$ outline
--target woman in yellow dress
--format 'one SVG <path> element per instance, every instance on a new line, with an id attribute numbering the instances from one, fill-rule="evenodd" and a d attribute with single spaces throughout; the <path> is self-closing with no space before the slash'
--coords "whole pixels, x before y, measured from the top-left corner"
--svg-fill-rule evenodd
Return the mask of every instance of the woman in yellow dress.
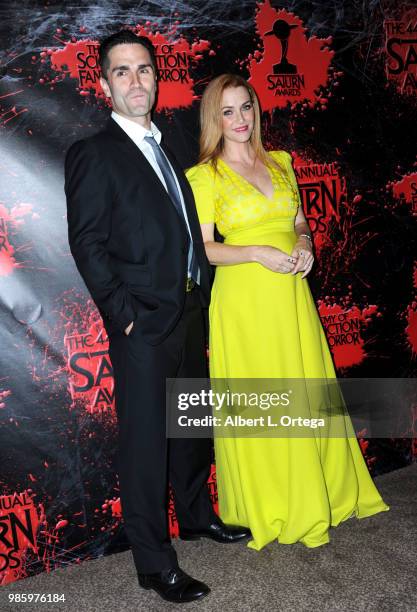
<path id="1" fill-rule="evenodd" d="M 310 231 L 302 210 L 290 155 L 284 151 L 266 152 L 262 146 L 259 105 L 253 88 L 240 76 L 224 74 L 214 79 L 206 89 L 201 102 L 200 162 L 186 173 L 194 193 L 208 259 L 216 268 L 210 311 L 210 376 L 214 379 L 288 378 L 309 379 L 334 379 L 336 375 L 327 343 L 306 277 L 314 263 Z M 311 548 L 329 542 L 328 529 L 354 515 L 360 519 L 388 509 L 374 486 L 355 436 L 320 439 L 316 437 L 221 437 L 214 434 L 220 516 L 225 523 L 250 527 L 253 539 L 247 545 L 257 550 L 274 540 L 287 544 L 299 541 Z M 224 242 L 214 241 L 214 227 L 224 237 Z"/>

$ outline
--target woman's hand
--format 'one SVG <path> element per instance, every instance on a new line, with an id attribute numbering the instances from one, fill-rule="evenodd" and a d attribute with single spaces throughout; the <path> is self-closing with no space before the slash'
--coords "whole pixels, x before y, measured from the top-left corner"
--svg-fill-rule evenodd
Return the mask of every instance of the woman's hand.
<path id="1" fill-rule="evenodd" d="M 254 247 L 254 256 L 253 261 L 259 263 L 271 271 L 287 274 L 286 273 L 292 272 L 297 262 L 297 258 L 294 256 L 284 252 L 277 248 L 271 246 L 263 245 Z"/>
<path id="2" fill-rule="evenodd" d="M 308 238 L 300 236 L 297 241 L 292 251 L 291 256 L 296 259 L 296 264 L 293 268 L 291 272 L 294 275 L 299 272 L 304 272 L 301 278 L 305 278 L 311 270 L 314 262 L 314 258 L 312 245 Z"/>

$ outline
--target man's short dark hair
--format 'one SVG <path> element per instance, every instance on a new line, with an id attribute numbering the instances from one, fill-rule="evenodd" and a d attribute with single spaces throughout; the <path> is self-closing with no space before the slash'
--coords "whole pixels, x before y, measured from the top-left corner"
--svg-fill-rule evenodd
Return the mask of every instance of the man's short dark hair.
<path id="1" fill-rule="evenodd" d="M 157 66 L 155 50 L 154 46 L 148 38 L 144 36 L 139 36 L 130 30 L 124 29 L 101 40 L 99 47 L 99 64 L 103 78 L 107 78 L 107 73 L 110 65 L 109 58 L 109 53 L 112 48 L 120 44 L 139 44 L 146 48 L 150 55 L 152 66 L 156 76 L 157 74 Z"/>

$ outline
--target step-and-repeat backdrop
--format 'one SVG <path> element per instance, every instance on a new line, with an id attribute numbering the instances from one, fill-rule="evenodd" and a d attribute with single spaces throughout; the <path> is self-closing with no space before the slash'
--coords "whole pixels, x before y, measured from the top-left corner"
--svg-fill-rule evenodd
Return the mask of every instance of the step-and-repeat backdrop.
<path id="1" fill-rule="evenodd" d="M 105 331 L 68 251 L 62 160 L 71 143 L 102 128 L 110 112 L 99 83 L 97 39 L 124 26 L 149 37 L 156 47 L 160 81 L 159 101 L 154 118 L 185 168 L 195 163 L 198 146 L 198 106 L 203 89 L 212 77 L 227 71 L 241 74 L 254 85 L 262 105 L 264 138 L 268 149 L 286 149 L 292 153 L 304 210 L 313 231 L 318 261 L 310 281 L 338 372 L 341 377 L 407 377 L 416 376 L 417 326 L 417 265 L 415 260 L 417 200 L 415 125 L 417 105 L 417 10 L 402 2 L 365 3 L 352 0 L 341 2 L 240 1 L 128 2 L 110 0 L 102 5 L 85 1 L 23 2 L 12 0 L 0 9 L 0 348 L 0 584 L 126 548 L 114 459 L 116 432 L 113 377 Z M 417 457 L 417 444 L 412 438 L 368 440 L 366 430 L 357 433 L 372 475 L 407 465 Z M 172 533 L 176 533 L 175 509 L 171 501 L 168 509 Z M 215 466 L 208 484 L 216 504 Z"/>

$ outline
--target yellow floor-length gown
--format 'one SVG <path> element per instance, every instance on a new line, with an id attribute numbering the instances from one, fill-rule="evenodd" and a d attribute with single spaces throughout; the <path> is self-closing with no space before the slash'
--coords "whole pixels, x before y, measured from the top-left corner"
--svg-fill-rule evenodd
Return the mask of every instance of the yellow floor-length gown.
<path id="1" fill-rule="evenodd" d="M 224 522 L 250 527 L 253 538 L 247 546 L 258 550 L 273 540 L 288 544 L 300 541 L 310 548 L 329 542 L 328 529 L 353 516 L 362 518 L 388 509 L 374 485 L 355 437 L 336 437 L 318 442 L 314 436 L 303 438 L 279 437 L 272 438 L 220 437 L 214 436 L 220 516 Z M 325 335 L 306 278 L 296 275 L 275 273 L 257 263 L 217 266 L 212 292 L 210 311 L 210 375 L 212 379 L 255 378 L 297 378 L 334 379 L 336 375 Z M 294 222 L 300 200 L 290 155 L 282 150 L 270 153 L 279 168 L 269 167 L 274 192 L 269 199 L 219 158 L 216 172 L 210 164 L 196 165 L 186 173 L 193 190 L 200 223 L 214 223 L 228 245 L 272 245 L 290 254 L 296 241 Z"/>

